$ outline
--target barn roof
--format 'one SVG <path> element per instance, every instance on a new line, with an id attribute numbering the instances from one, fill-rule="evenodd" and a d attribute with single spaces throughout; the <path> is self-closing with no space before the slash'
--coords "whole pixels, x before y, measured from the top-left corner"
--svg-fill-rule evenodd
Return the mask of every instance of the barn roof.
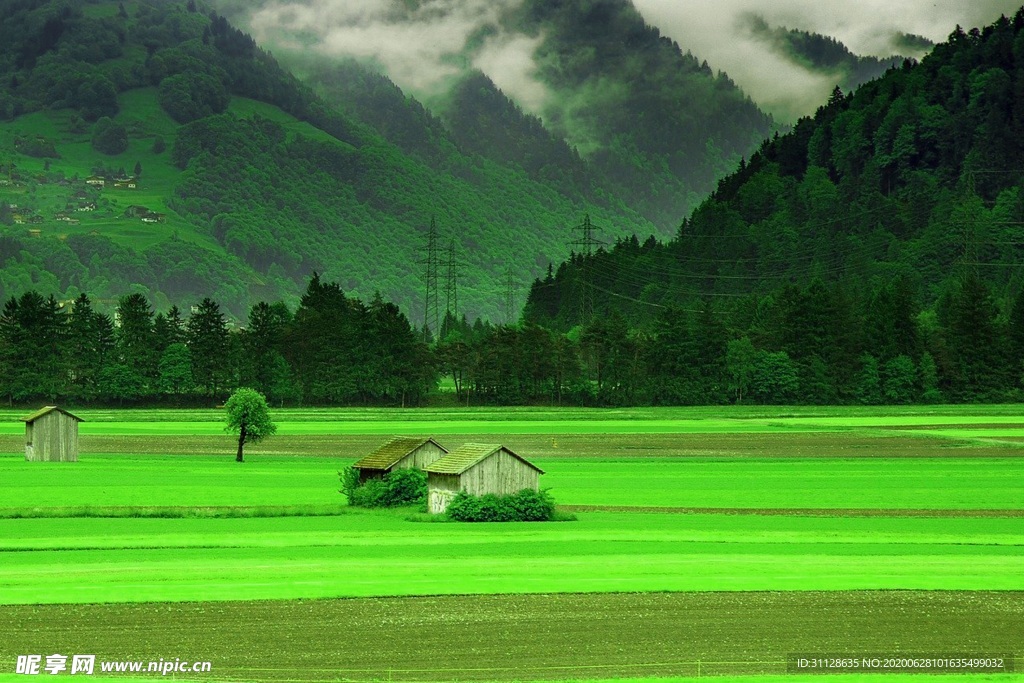
<path id="1" fill-rule="evenodd" d="M 504 450 L 509 454 L 542 474 L 543 470 L 524 458 L 507 448 L 500 445 L 466 443 L 426 467 L 425 471 L 440 474 L 461 474 L 488 457 L 500 450 Z"/>
<path id="2" fill-rule="evenodd" d="M 83 419 L 73 414 L 68 411 L 56 406 L 46 406 L 27 416 L 21 419 L 21 421 L 28 423 L 32 422 L 41 417 L 54 411 L 60 412 L 80 422 L 84 421 Z"/>
<path id="3" fill-rule="evenodd" d="M 353 464 L 354 468 L 367 469 L 386 470 L 417 449 L 428 443 L 432 443 L 445 453 L 449 453 L 446 449 L 431 438 L 413 437 L 395 437 L 374 451 Z"/>

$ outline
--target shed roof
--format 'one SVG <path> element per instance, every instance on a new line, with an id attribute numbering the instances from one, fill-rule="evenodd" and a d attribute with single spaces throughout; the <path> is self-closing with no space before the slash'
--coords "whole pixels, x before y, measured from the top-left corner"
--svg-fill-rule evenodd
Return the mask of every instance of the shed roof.
<path id="1" fill-rule="evenodd" d="M 425 471 L 440 474 L 461 474 L 498 451 L 503 450 L 543 475 L 544 471 L 526 459 L 502 445 L 466 443 L 426 467 Z"/>
<path id="2" fill-rule="evenodd" d="M 21 421 L 28 423 L 32 422 L 41 417 L 54 411 L 58 411 L 80 422 L 84 421 L 83 419 L 57 406 L 46 406 L 27 416 L 21 419 Z"/>
<path id="3" fill-rule="evenodd" d="M 353 464 L 354 468 L 386 470 L 420 447 L 428 443 L 432 443 L 445 453 L 449 453 L 446 449 L 431 438 L 413 437 L 395 437 L 374 451 Z"/>

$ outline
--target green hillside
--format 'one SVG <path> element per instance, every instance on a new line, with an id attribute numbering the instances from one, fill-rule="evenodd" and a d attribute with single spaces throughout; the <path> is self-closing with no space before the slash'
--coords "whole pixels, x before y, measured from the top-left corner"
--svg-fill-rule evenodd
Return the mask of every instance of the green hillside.
<path id="1" fill-rule="evenodd" d="M 675 240 L 665 245 L 625 240 L 591 258 L 568 261 L 532 286 L 526 316 L 529 321 L 564 331 L 583 322 L 582 341 L 600 361 L 598 379 L 615 400 L 636 400 L 630 392 L 648 391 L 644 400 L 697 402 L 737 400 L 833 402 L 1018 400 L 1024 393 L 1024 282 L 1021 269 L 1024 244 L 1024 12 L 981 29 L 957 30 L 918 64 L 909 62 L 847 95 L 837 89 L 813 117 L 801 119 L 791 133 L 766 142 L 684 221 Z M 595 318 L 580 320 L 581 297 L 593 295 Z"/>
<path id="2" fill-rule="evenodd" d="M 404 149 L 410 147 L 439 159 L 437 145 L 454 144 L 460 151 L 478 154 L 506 166 L 511 163 L 550 187 L 600 201 L 622 202 L 654 224 L 662 236 L 670 236 L 683 215 L 692 210 L 723 176 L 777 127 L 725 74 L 714 70 L 649 25 L 630 0 L 528 0 L 494 7 L 464 43 L 444 41 L 443 71 L 457 71 L 444 85 L 426 94 L 433 111 L 412 100 L 395 108 L 395 85 L 344 58 L 346 46 L 330 39 L 334 18 L 328 13 L 321 24 L 306 26 L 294 18 L 308 14 L 297 12 L 271 29 L 255 15 L 275 13 L 284 3 L 212 0 L 243 26 L 255 21 L 274 49 L 303 71 L 324 96 Z M 528 80 L 546 96 L 526 115 L 475 66 L 492 43 L 525 42 L 533 46 L 516 58 L 529 61 Z M 461 16 L 459 4 L 440 4 L 427 10 L 423 2 L 406 2 L 388 7 L 367 6 L 365 20 L 402 31 L 432 32 L 431 20 L 471 21 Z M 352 46 L 351 54 L 365 59 L 367 46 Z"/>
<path id="3" fill-rule="evenodd" d="M 0 51 L 0 164 L 7 179 L 1 188 L 3 229 L 1 295 L 10 296 L 30 288 L 69 299 L 84 290 L 102 301 L 135 289 L 148 293 L 157 306 L 212 296 L 240 317 L 254 300 L 294 299 L 313 270 L 341 283 L 348 293 L 368 299 L 377 291 L 400 304 L 416 321 L 422 321 L 425 232 L 434 219 L 444 248 L 452 235 L 458 239 L 460 313 L 498 318 L 510 268 L 521 287 L 553 258 L 567 255 L 573 227 L 588 212 L 608 226 L 610 236 L 654 233 L 657 228 L 615 200 L 592 201 L 566 187 L 551 187 L 516 164 L 453 147 L 439 165 L 383 138 L 380 132 L 328 105 L 222 18 L 191 3 L 155 2 L 0 2 L 6 49 Z M 108 179 L 104 189 L 86 187 L 84 180 L 95 173 Z M 135 178 L 135 188 L 110 186 L 121 176 Z M 95 210 L 76 211 L 95 202 Z"/>

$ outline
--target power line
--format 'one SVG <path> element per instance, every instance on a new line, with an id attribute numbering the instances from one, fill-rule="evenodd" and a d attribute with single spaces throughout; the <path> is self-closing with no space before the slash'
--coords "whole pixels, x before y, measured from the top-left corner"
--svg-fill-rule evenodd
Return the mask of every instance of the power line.
<path id="1" fill-rule="evenodd" d="M 505 320 L 506 324 L 511 325 L 515 323 L 515 303 L 518 297 L 518 286 L 514 279 L 512 267 L 508 266 L 506 270 L 505 297 L 504 306 Z"/>
<path id="2" fill-rule="evenodd" d="M 432 329 L 434 334 L 439 334 L 440 330 L 438 295 L 438 274 L 439 266 L 438 243 L 438 233 L 435 219 L 432 217 L 427 236 L 426 257 L 418 263 L 425 265 L 425 282 L 426 294 L 423 330 L 424 340 L 428 341 Z"/>
<path id="3" fill-rule="evenodd" d="M 454 236 L 450 238 L 447 250 L 446 275 L 445 293 L 446 301 L 446 306 L 445 319 L 458 320 L 458 279 L 460 275 L 460 271 L 457 256 L 456 240 Z"/>
<path id="4" fill-rule="evenodd" d="M 586 324 L 593 316 L 593 279 L 590 271 L 592 256 L 595 248 L 605 244 L 594 237 L 595 227 L 592 223 L 589 214 L 585 214 L 583 222 L 571 229 L 575 233 L 579 233 L 580 237 L 570 242 L 570 246 L 579 247 L 578 253 L 582 256 L 578 271 L 580 294 L 580 324 Z"/>

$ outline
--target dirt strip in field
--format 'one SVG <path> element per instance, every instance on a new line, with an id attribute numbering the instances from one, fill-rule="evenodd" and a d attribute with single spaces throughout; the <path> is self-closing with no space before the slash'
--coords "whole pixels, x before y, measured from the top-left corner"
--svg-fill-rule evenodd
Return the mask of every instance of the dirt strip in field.
<path id="1" fill-rule="evenodd" d="M 97 661 L 180 659 L 212 662 L 212 672 L 192 677 L 203 680 L 387 680 L 391 681 L 550 680 L 650 676 L 785 673 L 789 655 L 843 656 L 1024 654 L 1024 592 L 855 591 L 851 592 L 758 592 L 506 595 L 257 602 L 23 606 L 0 607 L 0 670 L 12 671 L 16 654 L 97 654 Z"/>
<path id="2" fill-rule="evenodd" d="M 541 458 L 602 457 L 612 458 L 643 457 L 759 458 L 806 457 L 847 458 L 876 457 L 1024 457 L 1024 448 L 1008 443 L 997 444 L 926 436 L 875 436 L 852 432 L 825 432 L 821 433 L 656 434 L 462 434 L 436 437 L 442 444 L 451 449 L 468 442 L 502 444 L 529 457 Z M 81 435 L 81 453 L 126 454 L 217 455 L 233 454 L 238 445 L 231 436 L 226 435 Z M 275 438 L 247 447 L 247 454 L 328 457 L 355 459 L 375 449 L 388 439 L 388 435 L 290 435 L 286 438 Z M 24 450 L 23 437 L 0 436 L 0 453 L 18 453 Z"/>
<path id="3" fill-rule="evenodd" d="M 937 518 L 960 517 L 998 518 L 1024 517 L 1024 509 L 882 509 L 860 508 L 726 508 L 588 505 L 559 505 L 559 510 L 567 512 L 614 512 L 637 513 L 694 514 L 829 517 L 928 517 Z"/>

